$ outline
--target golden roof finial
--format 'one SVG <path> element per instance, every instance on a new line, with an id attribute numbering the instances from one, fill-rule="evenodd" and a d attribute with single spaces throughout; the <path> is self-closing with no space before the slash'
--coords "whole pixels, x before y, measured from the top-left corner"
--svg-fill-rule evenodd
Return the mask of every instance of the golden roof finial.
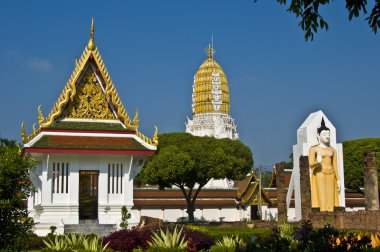
<path id="1" fill-rule="evenodd" d="M 35 127 L 36 123 L 34 123 L 33 126 L 33 135 L 35 135 L 37 131 Z"/>
<path id="2" fill-rule="evenodd" d="M 92 51 L 95 49 L 94 36 L 94 19 L 92 18 L 91 28 L 90 39 L 88 43 L 88 49 Z"/>
<path id="3" fill-rule="evenodd" d="M 27 142 L 27 137 L 25 128 L 24 123 L 23 121 L 21 124 L 21 130 L 22 140 L 24 143 Z"/>
<path id="4" fill-rule="evenodd" d="M 22 153 L 22 148 L 20 143 L 18 143 L 18 154 L 21 155 Z"/>
<path id="5" fill-rule="evenodd" d="M 155 127 L 155 131 L 153 137 L 153 145 L 157 146 L 158 144 L 158 130 L 157 126 L 153 126 Z"/>
<path id="6" fill-rule="evenodd" d="M 215 53 L 216 52 L 211 45 L 210 43 L 208 47 L 208 48 L 205 49 L 205 53 L 207 54 L 209 59 L 213 59 L 213 56 Z"/>
<path id="7" fill-rule="evenodd" d="M 139 121 L 138 116 L 139 116 L 137 108 L 135 108 L 136 111 L 133 121 L 134 126 L 136 126 L 136 131 L 138 129 L 139 125 Z"/>
<path id="8" fill-rule="evenodd" d="M 43 122 L 45 119 L 42 113 L 41 109 L 41 105 L 39 105 L 38 108 L 38 124 L 41 128 L 41 126 L 43 123 Z"/>

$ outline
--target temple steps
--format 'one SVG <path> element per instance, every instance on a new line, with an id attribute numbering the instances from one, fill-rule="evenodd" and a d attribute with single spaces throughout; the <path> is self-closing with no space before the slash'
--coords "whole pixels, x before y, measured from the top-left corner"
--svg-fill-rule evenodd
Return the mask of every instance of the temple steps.
<path id="1" fill-rule="evenodd" d="M 68 233 L 89 234 L 95 234 L 99 237 L 107 236 L 108 235 L 113 232 L 117 231 L 117 229 L 116 225 L 112 224 L 99 224 L 98 220 L 85 220 L 79 222 L 81 223 L 77 224 L 69 224 L 64 226 L 64 233 Z"/>

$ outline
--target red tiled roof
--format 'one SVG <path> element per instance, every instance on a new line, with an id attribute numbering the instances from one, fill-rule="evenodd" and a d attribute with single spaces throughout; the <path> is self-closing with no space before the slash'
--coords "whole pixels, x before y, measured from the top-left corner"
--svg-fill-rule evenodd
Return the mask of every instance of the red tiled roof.
<path id="1" fill-rule="evenodd" d="M 236 185 L 237 188 L 240 194 L 242 194 L 245 189 L 246 189 L 251 178 L 251 176 L 247 176 L 242 180 L 237 182 Z"/>
<path id="2" fill-rule="evenodd" d="M 89 136 L 55 135 L 44 135 L 30 147 L 24 148 L 25 152 L 48 153 L 52 152 L 57 153 L 93 153 L 100 154 L 104 153 L 111 154 L 127 154 L 131 152 L 130 154 L 154 155 L 155 151 L 150 150 L 132 137 L 122 137 L 114 136 L 110 137 L 98 136 Z"/>
<path id="3" fill-rule="evenodd" d="M 34 149 L 40 147 L 43 148 L 82 148 L 87 149 L 91 147 L 92 148 L 119 149 L 147 149 L 134 139 L 133 138 L 119 137 L 114 137 L 92 136 L 74 136 L 52 135 L 46 135 L 41 137 L 37 142 L 33 144 Z"/>

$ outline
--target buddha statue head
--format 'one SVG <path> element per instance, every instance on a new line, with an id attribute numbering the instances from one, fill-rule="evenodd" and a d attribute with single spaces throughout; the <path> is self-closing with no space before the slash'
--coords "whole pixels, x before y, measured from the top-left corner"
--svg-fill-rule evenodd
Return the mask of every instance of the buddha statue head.
<path id="1" fill-rule="evenodd" d="M 324 145 L 329 146 L 330 142 L 330 129 L 326 127 L 325 122 L 323 116 L 322 118 L 321 125 L 317 130 L 317 136 L 319 143 Z"/>

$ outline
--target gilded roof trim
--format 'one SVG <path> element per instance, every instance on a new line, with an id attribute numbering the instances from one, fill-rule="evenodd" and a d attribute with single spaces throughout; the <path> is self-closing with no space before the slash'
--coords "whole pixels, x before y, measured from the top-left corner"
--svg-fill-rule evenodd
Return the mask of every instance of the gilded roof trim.
<path id="1" fill-rule="evenodd" d="M 138 131 L 138 111 L 132 121 L 125 109 L 118 94 L 98 49 L 94 43 L 94 24 L 92 19 L 91 30 L 91 35 L 88 44 L 85 48 L 80 58 L 75 60 L 75 67 L 69 79 L 59 97 L 48 116 L 45 119 L 42 114 L 40 105 L 38 109 L 38 121 L 39 127 L 37 131 L 33 125 L 33 133 L 27 137 L 23 122 L 22 125 L 22 142 L 27 143 L 41 132 L 41 128 L 49 127 L 61 114 L 66 104 L 70 101 L 72 101 L 76 93 L 76 84 L 90 59 L 94 60 L 99 70 L 101 76 L 104 82 L 105 94 L 108 101 L 112 104 L 119 119 L 127 129 L 135 131 L 137 136 L 147 143 L 156 146 L 158 145 L 158 129 L 156 128 L 153 138 L 151 139 L 147 137 Z"/>

